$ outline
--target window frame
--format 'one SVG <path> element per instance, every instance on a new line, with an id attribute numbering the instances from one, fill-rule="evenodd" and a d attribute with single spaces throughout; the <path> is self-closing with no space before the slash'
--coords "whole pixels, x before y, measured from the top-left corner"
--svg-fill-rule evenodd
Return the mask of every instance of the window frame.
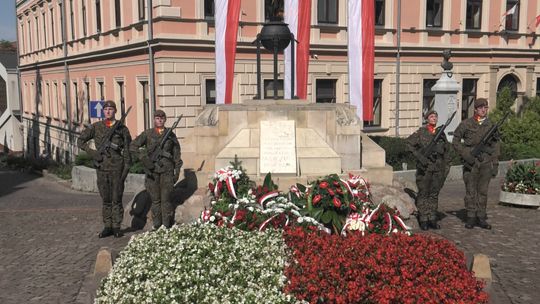
<path id="1" fill-rule="evenodd" d="M 426 6 L 425 17 L 426 15 L 425 24 L 426 28 L 430 28 L 439 29 L 443 27 L 444 11 L 444 0 L 427 0 L 426 2 Z M 440 2 L 440 17 L 439 24 L 436 24 L 435 20 L 436 22 L 435 14 L 433 14 L 433 16 L 432 20 L 429 20 L 428 13 L 428 8 L 430 4 L 430 2 L 433 6 L 436 2 Z M 429 21 L 432 21 L 432 24 L 429 23 Z"/>
<path id="2" fill-rule="evenodd" d="M 338 82 L 339 78 L 316 78 L 315 81 L 315 103 L 337 103 L 337 96 Z M 326 97 L 328 96 L 320 97 L 319 92 L 319 90 L 323 81 L 328 81 L 332 82 L 333 86 L 333 96 L 332 98 Z M 330 99 L 330 101 L 320 101 L 323 99 Z"/>
<path id="3" fill-rule="evenodd" d="M 434 109 L 435 97 L 436 94 L 431 89 L 436 83 L 438 79 L 434 78 L 424 78 L 422 82 L 423 86 L 422 87 L 422 120 L 424 123 L 424 118 L 427 113 L 431 110 Z M 432 98 L 429 102 L 427 109 L 426 107 L 426 99 L 428 98 Z M 431 86 L 427 87 L 427 82 L 432 82 Z M 425 89 L 427 88 L 431 94 L 426 94 L 428 91 Z"/>
<path id="4" fill-rule="evenodd" d="M 211 91 L 209 87 L 209 83 L 212 82 L 213 82 L 214 86 L 214 96 L 216 93 L 216 83 L 214 78 L 207 78 L 205 79 L 204 80 L 204 85 L 205 99 L 205 104 L 216 104 L 216 96 L 212 97 L 211 96 Z M 212 100 L 213 98 L 213 102 Z"/>
<path id="5" fill-rule="evenodd" d="M 375 14 L 374 16 L 375 26 L 380 27 L 384 27 L 385 25 L 385 17 L 386 1 L 384 0 L 375 0 Z M 377 20 L 377 4 L 378 2 L 383 4 L 382 5 L 381 11 L 380 13 L 382 21 L 378 23 Z"/>
<path id="6" fill-rule="evenodd" d="M 318 24 L 329 25 L 335 25 L 339 24 L 339 0 L 317 0 L 317 22 Z M 335 16 L 330 16 L 329 8 L 331 5 L 330 1 L 334 1 L 332 2 L 335 3 Z M 335 20 L 331 20 L 332 17 L 335 17 Z M 321 6 L 324 6 L 324 9 L 321 9 Z M 325 11 L 322 14 L 321 11 Z"/>
<path id="7" fill-rule="evenodd" d="M 467 0 L 466 5 L 466 30 L 480 30 L 482 26 L 483 1 L 484 0 Z M 478 8 L 479 12 L 479 17 L 478 24 L 476 27 L 474 24 L 474 16 L 473 12 L 475 8 Z"/>
<path id="8" fill-rule="evenodd" d="M 519 31 L 520 17 L 519 19 L 520 9 L 520 1 L 518 0 L 506 0 L 506 8 L 505 12 L 506 12 L 511 9 L 514 5 L 517 5 L 515 13 L 509 16 L 505 16 L 504 25 L 504 29 L 507 31 L 515 32 Z M 512 26 L 513 27 L 509 28 L 508 27 L 509 22 Z"/>
<path id="9" fill-rule="evenodd" d="M 214 20 L 215 18 L 215 0 L 204 0 L 203 5 L 203 16 L 205 20 Z M 211 14 L 207 14 L 207 11 L 211 11 L 213 13 Z M 210 5 L 212 6 L 211 9 L 207 6 Z"/>
<path id="10" fill-rule="evenodd" d="M 369 127 L 367 128 L 376 127 L 382 127 L 382 95 L 384 79 L 374 79 L 373 93 L 373 118 L 374 118 L 372 122 L 364 121 L 364 127 Z M 379 83 L 379 88 L 377 91 L 376 83 Z M 375 106 L 378 104 L 378 107 Z"/>
<path id="11" fill-rule="evenodd" d="M 274 98 L 273 91 L 273 78 L 267 78 L 262 80 L 263 84 L 262 82 L 263 88 L 263 98 L 266 99 L 272 99 Z M 284 85 L 284 79 L 278 79 L 280 78 L 277 79 L 278 83 L 278 94 L 277 99 L 284 99 Z M 269 92 L 273 93 L 271 94 L 267 94 L 267 92 L 266 87 L 268 83 L 269 87 L 268 93 Z M 280 90 L 283 92 L 282 96 L 280 94 Z M 280 84 L 281 84 L 281 88 L 280 88 Z"/>
<path id="12" fill-rule="evenodd" d="M 478 78 L 463 78 L 462 81 L 461 92 L 462 90 L 461 105 L 462 109 L 461 110 L 461 120 L 464 120 L 470 117 L 469 113 L 472 105 L 472 113 L 474 110 L 474 101 L 477 97 L 478 89 Z M 474 83 L 472 92 L 469 90 L 465 91 L 465 84 L 470 81 Z M 467 105 L 465 108 L 465 103 Z"/>
<path id="13" fill-rule="evenodd" d="M 98 34 L 101 33 L 102 29 L 101 6 L 101 0 L 95 0 L 96 21 L 96 31 Z"/>

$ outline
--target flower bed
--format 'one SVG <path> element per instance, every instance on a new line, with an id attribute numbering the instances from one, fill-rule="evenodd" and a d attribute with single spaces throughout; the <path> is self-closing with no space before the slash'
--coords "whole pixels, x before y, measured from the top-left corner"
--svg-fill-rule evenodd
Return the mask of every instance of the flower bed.
<path id="1" fill-rule="evenodd" d="M 95 303 L 152 303 L 156 304 L 187 303 L 296 303 L 295 297 L 282 292 L 286 279 L 282 273 L 287 258 L 286 247 L 280 233 L 275 231 L 264 233 L 252 233 L 234 229 L 226 229 L 211 225 L 201 226 L 180 226 L 169 230 L 161 229 L 153 233 L 147 233 L 134 237 L 120 255 L 111 273 L 104 280 L 97 294 Z"/>
<path id="2" fill-rule="evenodd" d="M 502 190 L 506 192 L 518 193 L 534 195 L 540 195 L 540 162 L 532 163 L 520 163 L 512 162 L 507 172 L 505 178 L 505 180 L 502 186 Z"/>

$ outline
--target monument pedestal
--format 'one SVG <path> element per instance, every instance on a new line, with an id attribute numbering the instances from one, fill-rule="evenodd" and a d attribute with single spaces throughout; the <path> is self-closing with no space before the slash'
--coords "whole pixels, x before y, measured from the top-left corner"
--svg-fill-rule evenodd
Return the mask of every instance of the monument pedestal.
<path id="1" fill-rule="evenodd" d="M 279 184 L 281 189 L 285 189 L 296 182 L 302 182 L 329 174 L 359 174 L 374 182 L 392 184 L 392 168 L 385 164 L 385 151 L 376 144 L 367 136 L 361 132 L 361 122 L 356 116 L 354 107 L 344 104 L 314 104 L 299 100 L 257 100 L 238 104 L 206 106 L 199 115 L 193 133 L 188 136 L 182 146 L 182 157 L 186 168 L 199 168 L 204 160 L 204 165 L 198 175 L 210 176 L 218 169 L 228 165 L 237 156 L 249 176 L 256 181 L 262 178 L 271 170 L 273 177 Z M 205 183 L 209 179 L 204 179 L 200 182 Z"/>

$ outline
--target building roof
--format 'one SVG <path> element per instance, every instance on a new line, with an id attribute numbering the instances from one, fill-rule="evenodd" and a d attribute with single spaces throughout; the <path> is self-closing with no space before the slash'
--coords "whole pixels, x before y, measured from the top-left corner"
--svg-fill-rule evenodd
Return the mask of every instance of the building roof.
<path id="1" fill-rule="evenodd" d="M 14 69 L 16 68 L 18 63 L 17 58 L 17 54 L 14 52 L 0 52 L 0 64 L 1 64 L 7 69 Z"/>

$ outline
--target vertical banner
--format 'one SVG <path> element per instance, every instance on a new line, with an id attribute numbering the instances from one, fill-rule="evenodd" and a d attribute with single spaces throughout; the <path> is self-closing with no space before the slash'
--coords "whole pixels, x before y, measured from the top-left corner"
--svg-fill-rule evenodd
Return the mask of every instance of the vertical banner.
<path id="1" fill-rule="evenodd" d="M 237 37 L 239 22 L 240 4 L 241 0 L 215 0 L 215 45 L 216 67 L 216 104 L 228 104 L 232 103 L 232 97 L 234 74 L 235 57 L 236 53 Z"/>
<path id="2" fill-rule="evenodd" d="M 298 43 L 295 47 L 295 54 L 291 54 L 291 46 L 286 47 L 284 54 L 285 60 L 284 91 L 286 99 L 290 99 L 295 95 L 302 99 L 307 99 L 307 82 L 309 62 L 310 36 L 311 14 L 311 0 L 287 0 L 284 5 L 284 12 L 285 16 L 284 21 L 288 26 Z M 292 56 L 295 56 L 295 76 L 295 89 L 291 88 L 291 70 Z"/>
<path id="3" fill-rule="evenodd" d="M 374 36 L 375 32 L 374 17 L 374 0 L 348 0 L 348 55 L 349 77 L 349 100 L 351 104 L 357 107 L 357 113 L 358 117 L 365 121 L 373 121 L 373 93 L 374 71 Z"/>

